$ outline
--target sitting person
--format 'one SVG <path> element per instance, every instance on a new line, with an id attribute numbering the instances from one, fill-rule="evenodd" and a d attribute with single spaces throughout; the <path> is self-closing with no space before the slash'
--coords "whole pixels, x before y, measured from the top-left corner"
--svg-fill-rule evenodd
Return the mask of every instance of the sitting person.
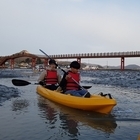
<path id="1" fill-rule="evenodd" d="M 60 83 L 58 89 L 57 87 L 57 91 L 61 90 L 62 89 L 64 93 L 73 95 L 74 96 L 81 96 L 89 98 L 90 96 L 90 94 L 86 89 L 82 88 L 82 90 L 80 84 L 79 86 L 80 79 L 80 75 L 78 71 L 80 69 L 80 65 L 77 61 L 73 61 L 70 65 L 70 70 L 68 72 L 64 73 L 63 77 Z"/>
<path id="2" fill-rule="evenodd" d="M 40 76 L 38 80 L 39 84 L 42 85 L 47 88 L 51 90 L 56 90 L 58 86 L 59 82 L 60 84 L 61 78 L 61 77 L 59 73 L 58 74 L 56 67 L 57 69 L 57 65 L 55 61 L 56 60 L 51 59 L 49 62 L 49 66 L 46 68 L 47 69 L 43 71 Z"/>

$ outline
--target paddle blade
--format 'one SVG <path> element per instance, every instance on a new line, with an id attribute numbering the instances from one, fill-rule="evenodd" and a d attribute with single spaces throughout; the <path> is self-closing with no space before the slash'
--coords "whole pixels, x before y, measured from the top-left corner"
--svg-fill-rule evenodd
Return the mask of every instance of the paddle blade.
<path id="1" fill-rule="evenodd" d="M 92 87 L 93 86 L 82 86 L 83 88 L 88 89 Z"/>
<path id="2" fill-rule="evenodd" d="M 18 86 L 25 86 L 31 84 L 30 82 L 24 80 L 16 79 L 12 79 L 12 81 L 13 85 Z"/>

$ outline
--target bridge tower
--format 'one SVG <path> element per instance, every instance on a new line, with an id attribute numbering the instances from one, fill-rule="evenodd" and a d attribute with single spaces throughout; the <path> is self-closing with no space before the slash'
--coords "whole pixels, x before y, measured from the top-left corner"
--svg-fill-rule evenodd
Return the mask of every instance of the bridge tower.
<path id="1" fill-rule="evenodd" d="M 32 58 L 32 69 L 35 69 L 36 62 L 36 58 Z"/>
<path id="2" fill-rule="evenodd" d="M 48 59 L 44 59 L 44 68 L 48 66 Z"/>
<path id="3" fill-rule="evenodd" d="M 77 58 L 77 60 L 81 65 L 81 58 Z"/>
<path id="4" fill-rule="evenodd" d="M 14 69 L 14 59 L 12 59 L 14 58 L 10 59 L 10 63 L 11 69 Z"/>
<path id="5" fill-rule="evenodd" d="M 124 59 L 125 61 L 124 57 L 121 57 L 121 70 L 124 70 Z"/>

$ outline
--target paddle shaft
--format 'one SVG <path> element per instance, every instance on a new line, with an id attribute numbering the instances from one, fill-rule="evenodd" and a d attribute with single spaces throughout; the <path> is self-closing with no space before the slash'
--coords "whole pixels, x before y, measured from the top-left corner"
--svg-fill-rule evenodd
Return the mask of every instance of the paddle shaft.
<path id="1" fill-rule="evenodd" d="M 85 88 L 84 88 L 72 77 L 71 77 L 74 82 L 81 87 L 81 89 L 85 90 Z M 39 50 L 50 59 L 53 59 L 43 51 L 40 49 Z M 60 70 L 61 69 L 65 74 L 67 72 L 64 70 L 59 66 L 57 65 L 59 64 L 56 64 Z"/>
<path id="2" fill-rule="evenodd" d="M 26 86 L 31 84 L 32 85 L 39 85 L 41 83 L 31 83 L 31 82 L 19 79 L 12 79 L 12 81 L 13 85 L 18 86 Z M 82 86 L 86 89 L 88 89 L 92 87 L 93 86 Z"/>

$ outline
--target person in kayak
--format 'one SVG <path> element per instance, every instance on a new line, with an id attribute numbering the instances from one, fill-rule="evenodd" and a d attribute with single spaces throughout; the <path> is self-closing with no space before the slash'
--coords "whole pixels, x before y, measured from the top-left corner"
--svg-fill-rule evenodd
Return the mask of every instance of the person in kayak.
<path id="1" fill-rule="evenodd" d="M 80 81 L 80 72 L 79 74 L 80 64 L 76 61 L 72 61 L 74 62 L 71 62 L 70 66 L 70 70 L 68 72 L 64 73 L 63 77 L 60 83 L 58 89 L 57 87 L 57 91 L 61 90 L 62 89 L 65 94 L 70 94 L 74 96 L 81 96 L 89 98 L 90 97 L 90 93 L 87 91 L 88 90 L 83 88 L 81 89 L 80 83 L 79 85 Z"/>
<path id="2" fill-rule="evenodd" d="M 47 88 L 51 90 L 56 90 L 58 87 L 59 82 L 60 84 L 61 78 L 61 77 L 57 70 L 57 65 L 55 60 L 51 59 L 50 61 L 49 59 L 49 66 L 43 71 L 38 79 L 38 83 L 41 85 L 42 85 Z"/>

